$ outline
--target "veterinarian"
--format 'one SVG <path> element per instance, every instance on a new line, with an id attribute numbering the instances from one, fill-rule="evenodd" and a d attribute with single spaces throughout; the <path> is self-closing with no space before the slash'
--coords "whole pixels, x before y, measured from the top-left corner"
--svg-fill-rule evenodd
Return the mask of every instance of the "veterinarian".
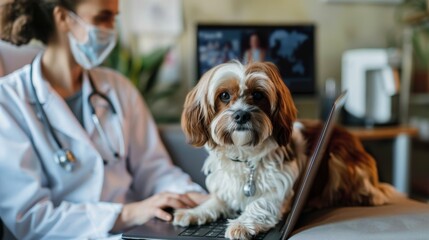
<path id="1" fill-rule="evenodd" d="M 189 176 L 173 165 L 159 138 L 155 124 L 138 91 L 122 76 L 111 70 L 97 67 L 108 55 L 116 43 L 115 18 L 118 12 L 118 0 L 16 0 L 2 6 L 1 38 L 15 45 L 27 44 L 31 39 L 41 40 L 47 47 L 31 63 L 0 80 L 0 217 L 4 224 L 5 239 L 41 239 L 82 239 L 104 237 L 134 225 L 141 224 L 153 217 L 171 221 L 171 215 L 162 209 L 194 207 L 207 197 L 201 187 L 191 182 Z"/>

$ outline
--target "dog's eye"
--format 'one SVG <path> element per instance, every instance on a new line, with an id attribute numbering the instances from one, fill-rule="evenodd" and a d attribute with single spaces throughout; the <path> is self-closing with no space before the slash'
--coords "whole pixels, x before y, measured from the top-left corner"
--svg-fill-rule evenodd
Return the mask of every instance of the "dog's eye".
<path id="1" fill-rule="evenodd" d="M 257 91 L 252 93 L 252 97 L 254 101 L 258 101 L 262 99 L 264 96 L 262 92 Z"/>
<path id="2" fill-rule="evenodd" d="M 220 99 L 221 101 L 226 103 L 230 101 L 230 94 L 227 92 L 222 92 L 220 95 Z"/>

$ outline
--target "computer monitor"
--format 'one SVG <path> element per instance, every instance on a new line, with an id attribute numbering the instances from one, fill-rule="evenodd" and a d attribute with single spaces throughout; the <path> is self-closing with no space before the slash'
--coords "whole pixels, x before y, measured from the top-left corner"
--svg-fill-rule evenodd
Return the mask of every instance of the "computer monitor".
<path id="1" fill-rule="evenodd" d="M 315 51 L 315 26 L 311 24 L 269 25 L 229 25 L 197 24 L 197 73 L 198 79 L 211 68 L 219 64 L 233 60 L 238 60 L 243 63 L 251 61 L 269 61 L 276 64 L 285 83 L 293 94 L 313 94 L 315 91 L 316 80 Z"/>

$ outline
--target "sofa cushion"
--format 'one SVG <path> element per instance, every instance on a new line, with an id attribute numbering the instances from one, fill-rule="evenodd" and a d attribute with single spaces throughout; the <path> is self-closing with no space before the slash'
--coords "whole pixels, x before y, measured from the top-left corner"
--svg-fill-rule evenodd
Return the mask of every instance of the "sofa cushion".
<path id="1" fill-rule="evenodd" d="M 429 204 L 421 203 L 399 195 L 394 198 L 391 204 L 374 207 L 343 207 L 327 209 L 306 213 L 301 216 L 299 223 L 292 235 L 291 240 L 317 240 L 321 239 L 328 240 L 333 239 L 364 240 L 382 240 L 425 239 L 429 239 Z"/>

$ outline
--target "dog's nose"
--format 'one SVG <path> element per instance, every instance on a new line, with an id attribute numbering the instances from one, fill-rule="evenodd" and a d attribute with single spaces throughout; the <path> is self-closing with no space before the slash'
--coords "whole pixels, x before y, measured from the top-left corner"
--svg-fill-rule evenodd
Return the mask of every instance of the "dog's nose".
<path id="1" fill-rule="evenodd" d="M 235 122 L 239 124 L 243 124 L 249 121 L 251 116 L 249 112 L 241 110 L 237 110 L 232 116 Z"/>

